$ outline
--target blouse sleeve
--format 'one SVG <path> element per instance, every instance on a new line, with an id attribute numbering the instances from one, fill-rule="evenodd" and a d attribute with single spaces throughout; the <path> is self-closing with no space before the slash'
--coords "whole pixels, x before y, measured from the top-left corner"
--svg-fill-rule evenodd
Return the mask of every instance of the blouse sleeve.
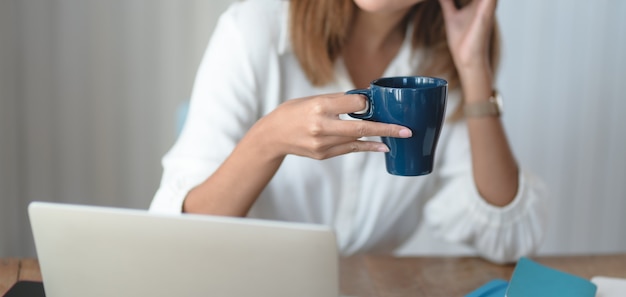
<path id="1" fill-rule="evenodd" d="M 241 4 L 236 2 L 220 17 L 210 41 L 207 47 L 197 73 L 190 102 L 189 110 L 184 127 L 175 144 L 162 159 L 163 173 L 160 185 L 150 205 L 150 211 L 164 213 L 181 213 L 184 199 L 189 191 L 210 176 L 227 157 L 245 133 L 259 117 L 259 100 L 254 71 L 257 61 L 261 60 L 258 56 L 263 54 L 264 44 L 257 44 L 258 48 L 253 50 L 248 44 L 256 41 L 247 39 L 253 32 L 244 35 L 246 23 L 241 20 L 243 16 L 237 7 Z"/>
<path id="2" fill-rule="evenodd" d="M 449 135 L 441 161 L 437 194 L 426 204 L 424 216 L 426 223 L 436 235 L 448 241 L 467 244 L 474 247 L 478 254 L 491 261 L 498 263 L 512 262 L 536 251 L 542 241 L 545 219 L 544 201 L 545 197 L 545 188 L 540 180 L 527 171 L 520 169 L 518 191 L 513 201 L 504 207 L 491 206 L 480 196 L 473 180 L 467 127 L 464 120 L 447 125 Z"/>

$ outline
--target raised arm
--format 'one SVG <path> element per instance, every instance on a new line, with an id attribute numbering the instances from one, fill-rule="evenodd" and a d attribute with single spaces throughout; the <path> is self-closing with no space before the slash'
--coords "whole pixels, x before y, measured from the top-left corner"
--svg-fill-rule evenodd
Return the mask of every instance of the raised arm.
<path id="1" fill-rule="evenodd" d="M 497 0 L 473 0 L 467 5 L 459 9 L 455 5 L 453 0 L 440 0 L 444 16 L 449 47 L 460 77 L 465 104 L 473 104 L 487 101 L 492 95 L 494 89 L 493 82 L 493 72 L 489 57 L 489 42 L 494 23 L 494 17 Z M 470 139 L 474 181 L 480 194 L 488 203 L 498 206 L 508 205 L 513 199 L 518 190 L 519 170 L 513 154 L 509 146 L 501 120 L 496 116 L 486 116 L 484 117 L 471 117 L 467 119 Z"/>

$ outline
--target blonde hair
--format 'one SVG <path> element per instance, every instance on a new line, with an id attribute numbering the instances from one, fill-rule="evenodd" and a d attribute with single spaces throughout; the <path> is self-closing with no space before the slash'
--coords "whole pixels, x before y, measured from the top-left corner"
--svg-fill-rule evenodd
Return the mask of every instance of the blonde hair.
<path id="1" fill-rule="evenodd" d="M 351 22 L 355 13 L 358 9 L 353 0 L 290 0 L 290 27 L 292 48 L 307 77 L 313 85 L 321 86 L 333 80 L 334 76 L 334 63 L 340 54 L 350 28 Z M 448 80 L 450 89 L 460 87 L 459 76 L 448 47 L 444 22 L 439 0 L 426 0 L 415 5 L 409 14 L 407 21 L 412 21 L 414 28 L 413 32 L 412 45 L 414 49 L 420 49 L 423 54 L 423 62 L 415 75 L 442 76 Z M 494 74 L 498 65 L 500 50 L 497 23 L 494 24 L 489 43 L 489 56 Z M 472 0 L 454 0 L 458 7 L 462 7 Z M 455 116 L 459 116 L 459 108 Z"/>

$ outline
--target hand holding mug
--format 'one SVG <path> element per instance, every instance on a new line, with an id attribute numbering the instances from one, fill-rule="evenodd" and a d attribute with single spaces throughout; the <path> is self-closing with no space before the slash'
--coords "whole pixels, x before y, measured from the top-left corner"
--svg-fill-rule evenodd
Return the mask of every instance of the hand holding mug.
<path id="1" fill-rule="evenodd" d="M 402 138 L 411 136 L 411 131 L 405 127 L 398 125 L 373 122 L 340 120 L 339 115 L 361 110 L 365 107 L 365 102 L 361 96 L 338 93 L 289 100 L 282 104 L 276 109 L 256 123 L 249 133 L 256 136 L 254 142 L 267 148 L 268 154 L 277 158 L 281 158 L 288 154 L 297 155 L 321 160 L 330 158 L 347 153 L 368 151 L 385 152 L 390 149 L 384 144 L 374 141 L 359 140 L 359 138 L 367 136 L 395 137 Z"/>

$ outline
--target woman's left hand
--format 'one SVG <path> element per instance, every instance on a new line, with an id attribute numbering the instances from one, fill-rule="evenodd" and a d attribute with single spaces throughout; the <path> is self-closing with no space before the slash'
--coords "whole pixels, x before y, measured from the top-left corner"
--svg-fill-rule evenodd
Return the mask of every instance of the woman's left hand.
<path id="1" fill-rule="evenodd" d="M 474 0 L 460 9 L 455 6 L 454 0 L 439 0 L 443 13 L 449 46 L 455 65 L 461 74 L 466 70 L 479 68 L 485 70 L 483 67 L 490 68 L 489 59 L 489 41 L 494 22 L 495 9 L 497 4 L 497 0 Z"/>

